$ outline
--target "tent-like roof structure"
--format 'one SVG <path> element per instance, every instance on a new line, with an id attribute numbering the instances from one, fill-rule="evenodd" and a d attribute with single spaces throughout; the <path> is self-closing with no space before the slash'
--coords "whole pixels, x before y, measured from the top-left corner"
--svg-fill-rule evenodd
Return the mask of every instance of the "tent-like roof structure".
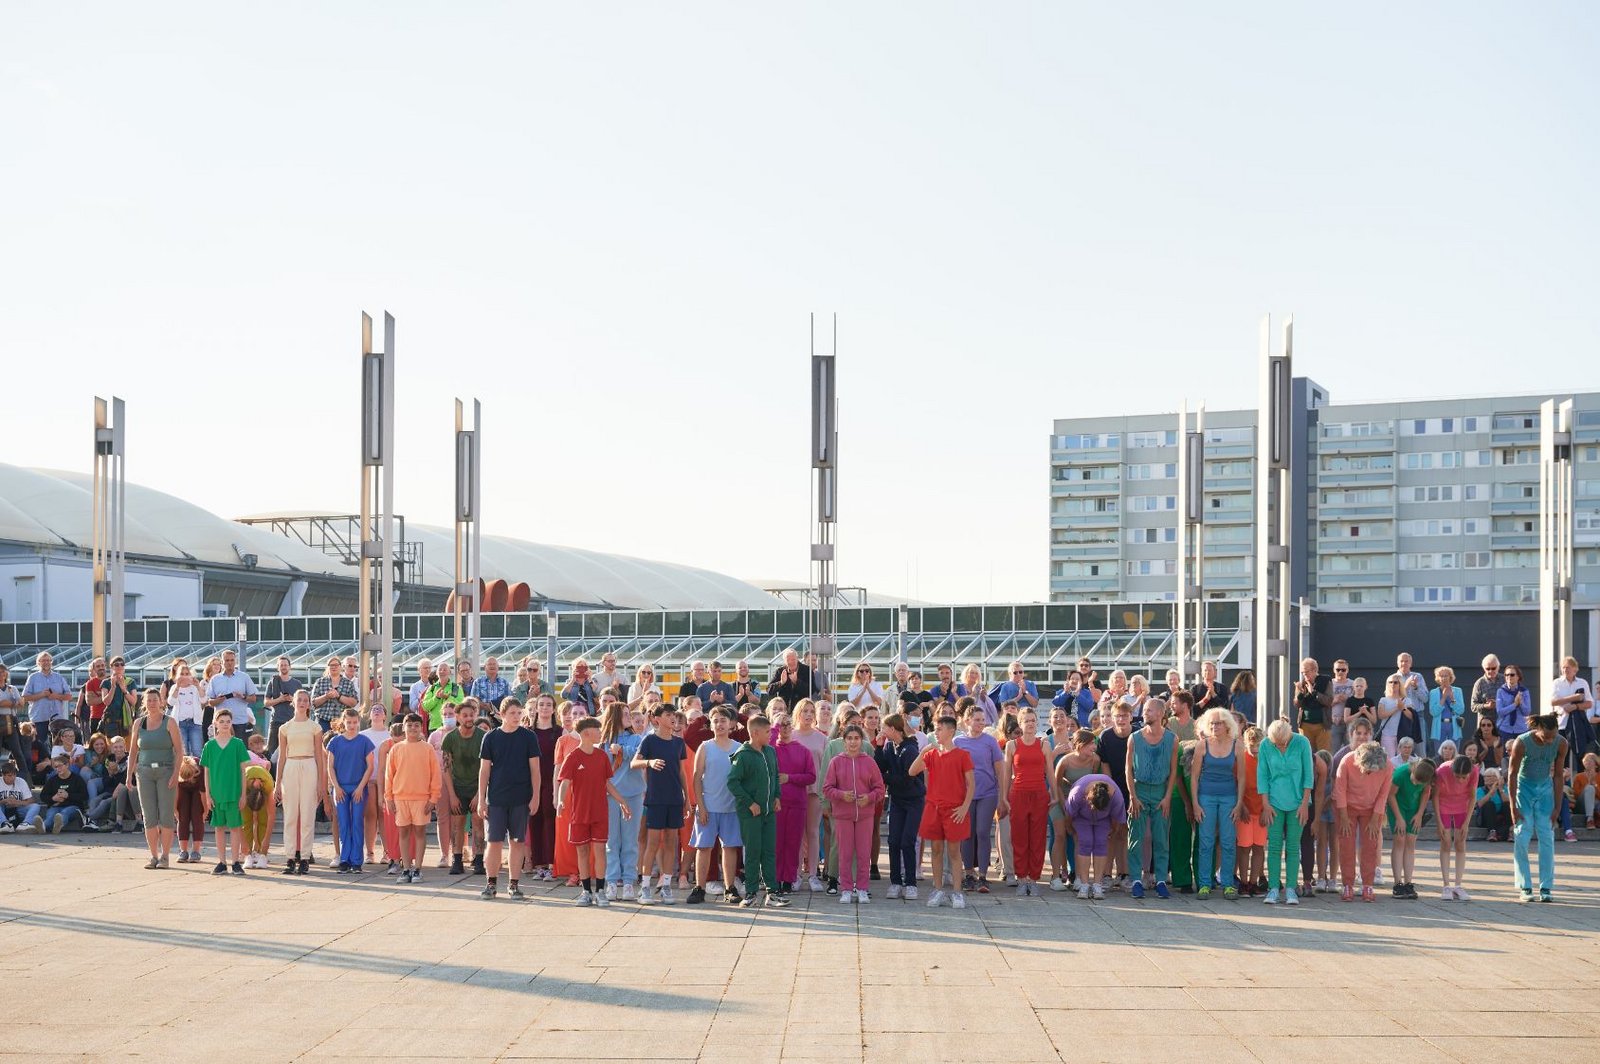
<path id="1" fill-rule="evenodd" d="M 482 536 L 483 578 L 527 583 L 536 598 L 626 609 L 773 608 L 781 601 L 750 584 L 727 575 L 698 568 L 567 547 L 543 545 L 507 537 Z M 130 554 L 179 564 L 240 566 L 243 554 L 255 555 L 259 571 L 349 578 L 352 572 L 339 559 L 262 527 L 223 518 L 185 499 L 131 483 L 126 486 L 127 505 L 125 550 Z M 88 551 L 92 546 L 92 477 L 87 474 L 26 468 L 0 463 L 0 540 Z M 454 530 L 406 522 L 406 537 L 423 541 L 424 583 L 441 589 L 453 586 L 453 574 L 444 567 L 453 555 Z M 257 519 L 306 517 L 310 514 L 288 512 L 256 515 Z"/>

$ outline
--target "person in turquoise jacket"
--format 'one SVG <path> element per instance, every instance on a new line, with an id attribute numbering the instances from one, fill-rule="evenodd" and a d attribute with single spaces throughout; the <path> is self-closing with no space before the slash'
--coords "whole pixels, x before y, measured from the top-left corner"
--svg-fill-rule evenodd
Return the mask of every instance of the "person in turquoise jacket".
<path id="1" fill-rule="evenodd" d="M 749 741 L 733 755 L 726 784 L 735 801 L 745 859 L 745 908 L 757 905 L 757 889 L 765 882 L 767 907 L 785 908 L 789 903 L 778 891 L 776 867 L 776 825 L 781 781 L 776 754 L 770 745 L 770 720 L 758 713 L 747 722 Z"/>
<path id="2" fill-rule="evenodd" d="M 1264 799 L 1268 835 L 1267 854 L 1269 889 L 1265 899 L 1266 904 L 1277 905 L 1281 896 L 1286 904 L 1297 905 L 1299 900 L 1293 885 L 1296 881 L 1294 866 L 1298 859 L 1302 831 L 1309 818 L 1315 778 L 1310 742 L 1302 735 L 1294 732 L 1287 720 L 1280 719 L 1272 722 L 1267 731 L 1267 741 L 1261 744 L 1257 760 L 1257 789 Z M 1289 866 L 1285 888 L 1285 858 Z"/>

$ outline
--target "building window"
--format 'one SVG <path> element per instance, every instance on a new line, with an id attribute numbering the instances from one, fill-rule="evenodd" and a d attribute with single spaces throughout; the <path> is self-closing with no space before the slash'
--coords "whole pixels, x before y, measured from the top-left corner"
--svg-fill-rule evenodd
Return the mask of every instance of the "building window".
<path id="1" fill-rule="evenodd" d="M 1128 448 L 1151 448 L 1176 446 L 1176 430 L 1159 431 L 1132 432 L 1128 434 Z"/>

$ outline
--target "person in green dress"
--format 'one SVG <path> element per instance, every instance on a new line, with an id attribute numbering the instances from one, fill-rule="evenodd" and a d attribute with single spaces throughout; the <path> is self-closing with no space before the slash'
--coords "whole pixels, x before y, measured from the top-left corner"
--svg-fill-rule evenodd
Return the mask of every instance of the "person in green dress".
<path id="1" fill-rule="evenodd" d="M 230 843 L 232 855 L 231 869 L 234 875 L 244 875 L 241 850 L 244 804 L 244 771 L 251 761 L 245 743 L 234 735 L 232 713 L 226 709 L 219 709 L 214 717 L 215 736 L 203 748 L 200 762 L 202 773 L 205 810 L 216 833 L 216 843 L 219 861 L 213 870 L 214 875 L 227 875 L 230 865 L 227 859 Z"/>

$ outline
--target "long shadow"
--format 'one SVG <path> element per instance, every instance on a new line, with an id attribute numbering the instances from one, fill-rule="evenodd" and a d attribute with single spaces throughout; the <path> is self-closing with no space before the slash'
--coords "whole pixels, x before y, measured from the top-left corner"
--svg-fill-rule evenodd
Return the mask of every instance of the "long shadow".
<path id="1" fill-rule="evenodd" d="M 737 1002 L 723 1002 L 720 995 L 710 998 L 634 986 L 601 988 L 591 983 L 575 982 L 541 971 L 537 976 L 498 968 L 469 965 L 442 965 L 396 957 L 376 957 L 328 948 L 310 950 L 287 944 L 275 944 L 240 935 L 221 936 L 182 930 L 155 929 L 89 920 L 55 913 L 31 913 L 0 906 L 0 925 L 18 924 L 164 946 L 182 946 L 252 958 L 398 976 L 408 976 L 459 985 L 476 976 L 505 979 L 494 984 L 496 988 L 577 1002 L 622 1004 L 660 1010 L 708 1009 L 720 1012 L 741 1011 Z M 526 979 L 525 987 L 510 981 Z"/>

